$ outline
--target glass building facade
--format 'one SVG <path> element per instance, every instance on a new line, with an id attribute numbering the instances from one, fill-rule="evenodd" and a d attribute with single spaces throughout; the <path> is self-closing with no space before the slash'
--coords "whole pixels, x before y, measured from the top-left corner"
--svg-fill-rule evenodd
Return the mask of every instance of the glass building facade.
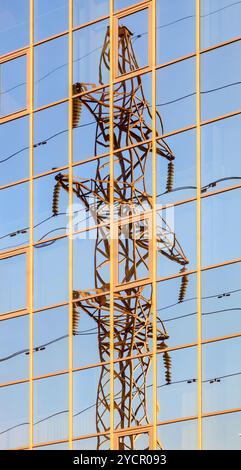
<path id="1" fill-rule="evenodd" d="M 1 213 L 0 254 L 1 295 L 0 300 L 0 449 L 241 449 L 241 320 L 240 316 L 241 286 L 241 157 L 239 144 L 241 137 L 241 2 L 228 0 L 50 0 L 0 0 L 0 209 Z"/>

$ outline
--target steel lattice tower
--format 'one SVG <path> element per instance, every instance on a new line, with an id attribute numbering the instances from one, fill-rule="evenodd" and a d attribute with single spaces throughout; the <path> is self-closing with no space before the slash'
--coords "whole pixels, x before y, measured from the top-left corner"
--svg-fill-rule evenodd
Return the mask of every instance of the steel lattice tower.
<path id="1" fill-rule="evenodd" d="M 151 363 L 151 357 L 144 355 L 152 351 L 152 285 L 141 285 L 142 273 L 149 273 L 152 248 L 152 238 L 150 234 L 153 200 L 148 181 L 148 165 L 152 158 L 152 116 L 151 107 L 145 95 L 142 77 L 137 75 L 114 85 L 114 146 L 116 150 L 114 158 L 115 175 L 114 180 L 114 198 L 116 222 L 116 288 L 114 304 L 114 353 L 117 360 L 115 365 L 114 380 L 115 389 L 114 394 L 115 428 L 121 429 L 150 424 L 147 406 L 147 378 Z M 90 179 L 73 178 L 73 193 L 89 212 L 98 227 L 94 253 L 95 283 L 94 289 L 74 291 L 73 324 L 73 334 L 77 333 L 79 312 L 91 317 L 98 327 L 98 342 L 100 362 L 107 362 L 101 368 L 96 401 L 96 431 L 100 434 L 109 430 L 110 400 L 109 392 L 110 370 L 110 350 L 109 337 L 110 329 L 109 274 L 110 252 L 110 232 L 109 225 L 103 226 L 107 221 L 106 212 L 109 203 L 110 183 L 109 165 L 100 158 L 97 162 L 95 177 Z M 109 144 L 109 113 L 110 97 L 108 87 L 95 91 L 91 90 L 94 84 L 74 83 L 73 94 L 85 93 L 73 99 L 73 127 L 77 127 L 81 116 L 81 109 L 85 106 L 96 123 L 95 155 L 107 152 Z M 178 264 L 183 275 L 179 301 L 183 300 L 187 285 L 187 276 L 184 271 L 188 261 L 174 233 L 167 224 L 163 217 L 159 214 L 157 233 L 158 253 Z M 120 26 L 118 42 L 118 68 L 120 74 L 128 73 L 138 68 L 132 41 L 132 32 L 124 26 Z M 157 143 L 156 158 L 165 158 L 168 168 L 166 191 L 172 190 L 175 157 L 165 140 L 160 137 Z M 157 347 L 162 350 L 167 384 L 171 382 L 171 358 L 166 350 L 168 334 L 160 318 L 158 322 Z M 104 72 L 109 71 L 110 37 L 108 28 L 100 59 L 99 72 L 100 84 Z M 53 199 L 53 214 L 58 215 L 58 200 L 60 189 L 69 190 L 68 175 L 60 173 L 56 177 L 56 181 Z M 120 439 L 120 448 L 134 449 L 136 436 L 130 436 L 126 439 Z M 157 138 L 163 134 L 163 123 L 160 115 L 157 111 Z M 98 448 L 102 448 L 108 437 L 99 435 L 98 440 Z M 137 206 L 142 213 L 136 224 L 135 220 Z M 132 360 L 125 360 L 131 356 L 139 356 Z M 128 146 L 126 150 L 117 150 Z"/>

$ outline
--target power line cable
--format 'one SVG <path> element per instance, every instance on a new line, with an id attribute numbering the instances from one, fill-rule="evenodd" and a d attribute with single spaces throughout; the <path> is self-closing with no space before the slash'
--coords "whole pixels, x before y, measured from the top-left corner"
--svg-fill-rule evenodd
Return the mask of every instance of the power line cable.
<path id="1" fill-rule="evenodd" d="M 211 384 L 218 383 L 223 379 L 227 379 L 239 376 L 241 375 L 241 372 L 235 372 L 237 373 L 232 373 L 221 376 L 216 377 L 203 380 L 202 379 L 202 383 L 207 383 Z M 191 379 L 186 379 L 174 381 L 168 384 L 161 384 L 157 386 L 157 390 L 164 387 L 169 387 L 173 385 L 177 385 L 185 383 L 190 384 L 197 382 L 197 378 L 189 378 Z M 57 412 L 47 416 L 35 422 L 34 425 L 35 426 L 52 418 L 69 412 L 69 410 L 63 410 L 58 412 Z M 0 432 L 0 435 L 6 434 L 7 432 L 25 425 L 29 425 L 29 422 L 23 422 L 11 427 L 4 430 Z M 96 407 L 96 403 L 94 403 L 74 414 L 73 417 L 74 418 Z M 147 386 L 147 388 L 152 388 L 153 386 L 152 384 Z M 116 395 L 120 394 L 120 392 Z"/>

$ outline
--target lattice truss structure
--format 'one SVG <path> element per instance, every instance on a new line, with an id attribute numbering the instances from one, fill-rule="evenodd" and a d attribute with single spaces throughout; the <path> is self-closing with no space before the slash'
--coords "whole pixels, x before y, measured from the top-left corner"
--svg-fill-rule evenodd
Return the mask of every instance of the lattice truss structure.
<path id="1" fill-rule="evenodd" d="M 115 85 L 114 92 L 114 149 L 135 146 L 115 153 L 114 162 L 114 197 L 116 224 L 116 290 L 114 298 L 114 348 L 115 358 L 122 360 L 115 363 L 114 380 L 114 393 L 115 427 L 119 429 L 151 424 L 148 414 L 147 385 L 148 374 L 151 364 L 151 358 L 147 356 L 139 357 L 131 361 L 124 358 L 150 353 L 152 348 L 152 286 L 135 285 L 141 278 L 150 276 L 150 264 L 152 249 L 152 238 L 150 234 L 152 206 L 152 196 L 149 182 L 151 178 L 152 143 L 142 143 L 152 137 L 152 117 L 151 106 L 145 96 L 142 76 L 134 76 Z M 110 358 L 110 306 L 109 293 L 110 229 L 108 224 L 98 228 L 93 256 L 95 273 L 95 287 L 87 291 L 79 290 L 74 291 L 73 324 L 73 334 L 77 333 L 79 315 L 89 315 L 97 325 L 100 362 L 108 362 Z M 94 84 L 74 83 L 73 94 L 85 93 L 73 99 L 73 128 L 77 127 L 80 121 L 82 108 L 86 107 L 96 123 L 95 156 L 109 151 L 109 113 L 110 97 L 108 87 L 98 91 L 90 91 Z M 97 159 L 95 178 L 73 178 L 73 193 L 89 212 L 97 226 L 107 221 L 106 212 L 109 203 L 110 185 L 109 162 L 105 159 Z M 187 276 L 184 271 L 188 261 L 175 235 L 161 215 L 159 215 L 157 233 L 158 252 L 180 266 L 180 271 L 183 272 L 179 301 L 184 299 L 187 286 Z M 100 434 L 109 430 L 110 397 L 109 393 L 110 369 L 108 364 L 102 366 L 100 375 L 96 401 L 96 431 Z M 138 65 L 132 43 L 132 32 L 124 26 L 119 26 L 118 51 L 118 67 L 120 75 L 137 69 Z M 166 188 L 169 192 L 172 188 L 174 173 L 174 155 L 164 139 L 157 140 L 156 158 L 163 158 L 167 161 L 168 169 Z M 53 199 L 53 214 L 58 215 L 58 201 L 60 189 L 69 190 L 68 174 L 59 173 L 56 177 L 56 181 Z M 102 74 L 109 70 L 110 38 L 108 29 L 106 34 L 99 65 L 100 84 L 102 81 Z M 168 333 L 162 321 L 158 318 L 157 346 L 159 350 L 167 348 Z M 171 359 L 168 352 L 163 352 L 166 383 L 171 383 Z M 134 449 L 137 436 L 120 438 L 120 447 Z M 163 123 L 160 115 L 157 111 L 157 137 L 163 135 Z M 98 439 L 98 448 L 102 448 L 108 438 L 101 435 Z M 136 210 L 137 206 L 141 214 L 136 223 Z"/>

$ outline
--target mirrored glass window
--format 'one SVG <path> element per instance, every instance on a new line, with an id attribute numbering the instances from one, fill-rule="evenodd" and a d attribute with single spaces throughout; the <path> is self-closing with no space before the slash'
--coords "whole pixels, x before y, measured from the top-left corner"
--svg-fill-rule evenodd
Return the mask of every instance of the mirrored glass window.
<path id="1" fill-rule="evenodd" d="M 45 442 L 68 438 L 68 374 L 57 376 L 44 379 L 34 381 L 34 442 L 36 443 Z"/>
<path id="2" fill-rule="evenodd" d="M 0 55 L 19 49 L 27 45 L 29 41 L 29 0 L 21 0 L 21 2 L 18 0 L 1 0 L 0 30 Z"/>
<path id="3" fill-rule="evenodd" d="M 77 235 L 74 239 L 73 245 L 74 253 L 74 265 L 73 269 L 74 281 L 74 290 L 79 291 L 89 292 L 96 288 L 95 280 L 96 282 L 95 269 L 98 269 L 98 262 L 95 258 L 95 253 L 96 243 L 98 240 L 104 249 L 104 239 L 102 242 L 102 230 L 97 230 L 93 230 L 87 231 Z M 105 272 L 108 277 L 107 282 L 109 278 L 108 266 Z M 99 260 L 101 260 L 101 252 L 97 253 Z M 109 256 L 107 252 L 107 258 L 103 255 L 104 260 L 108 260 Z"/>
<path id="4" fill-rule="evenodd" d="M 74 367 L 81 367 L 86 365 L 97 364 L 108 359 L 109 355 L 105 348 L 109 340 L 108 316 L 109 314 L 109 295 L 107 294 L 85 299 L 83 294 L 80 293 L 81 300 L 74 305 L 73 310 L 74 327 L 73 334 L 73 355 Z M 102 306 L 102 310 L 98 309 Z M 102 344 L 104 348 L 100 348 Z"/>
<path id="5" fill-rule="evenodd" d="M 0 118 L 8 115 L 13 114 L 26 109 L 27 105 L 27 59 L 26 55 L 23 55 L 10 60 L 0 63 L 1 82 L 0 89 Z"/>
<path id="6" fill-rule="evenodd" d="M 114 85 L 114 146 L 116 150 L 118 150 L 123 147 L 131 146 L 145 140 L 151 139 L 152 135 L 152 97 L 151 92 L 152 88 L 151 74 L 147 73 L 118 83 Z M 158 134 L 162 136 L 163 130 L 162 119 L 157 112 L 157 126 Z"/>
<path id="7" fill-rule="evenodd" d="M 157 392 L 157 397 L 159 405 L 158 421 L 164 421 L 180 417 L 195 416 L 197 413 L 197 355 L 196 348 L 186 348 L 181 350 L 166 352 L 158 355 L 158 369 Z"/>
<path id="8" fill-rule="evenodd" d="M 34 318 L 34 375 L 37 376 L 68 369 L 68 306 L 63 306 L 57 308 L 35 313 Z"/>
<path id="9" fill-rule="evenodd" d="M 75 26 L 79 26 L 86 23 L 94 20 L 98 18 L 109 14 L 109 0 L 88 0 L 88 2 L 81 0 L 73 0 L 73 12 L 74 16 L 73 25 Z"/>
<path id="10" fill-rule="evenodd" d="M 26 277 L 27 271 L 27 263 L 26 254 L 24 253 L 16 256 L 12 256 L 4 258 L 0 258 L 0 268 L 2 284 L 1 305 L 0 313 L 6 313 L 12 311 L 22 310 L 26 308 L 27 296 L 27 281 Z"/>
<path id="11" fill-rule="evenodd" d="M 91 160 L 80 165 L 74 166 L 73 171 L 73 220 L 74 226 L 73 228 L 75 232 L 81 231 L 81 234 L 75 236 L 80 239 L 96 240 L 97 237 L 99 241 L 102 236 L 107 239 L 107 232 L 110 230 L 106 228 L 100 229 L 96 232 L 94 231 L 83 233 L 91 227 L 102 224 L 107 224 L 109 221 L 109 208 L 108 204 L 109 196 L 110 177 L 109 162 L 109 156 L 93 160 Z M 94 245 L 90 245 L 94 250 Z"/>
<path id="12" fill-rule="evenodd" d="M 107 365 L 102 368 L 96 367 L 76 372 L 74 372 L 73 379 L 73 423 L 74 435 L 75 437 L 89 434 L 95 434 L 95 433 L 108 430 L 110 426 L 109 420 L 110 420 L 108 407 L 104 401 L 102 405 L 99 401 L 102 393 L 101 390 L 102 385 L 104 388 L 103 392 L 109 397 L 109 365 Z M 98 441 L 99 445 L 107 440 L 105 436 L 100 436 Z M 96 414 L 98 406 L 100 414 Z M 104 413 L 101 419 L 102 412 Z"/>
<path id="13" fill-rule="evenodd" d="M 0 167 L 0 186 L 14 182 L 28 177 L 29 175 L 29 118 L 26 116 L 0 125 L 0 140 L 1 144 Z"/>
<path id="14" fill-rule="evenodd" d="M 212 191 L 215 188 L 220 189 L 239 184 L 241 180 L 241 161 L 240 156 L 241 134 L 241 116 L 234 116 L 234 117 L 209 124 L 202 127 L 202 192 Z"/>
<path id="15" fill-rule="evenodd" d="M 109 77 L 109 60 L 108 56 L 109 42 L 109 37 L 108 20 L 104 20 L 81 29 L 74 32 L 73 37 L 73 68 L 74 84 L 78 85 L 76 91 L 74 90 L 75 94 L 82 91 L 85 91 L 97 86 L 108 83 Z"/>
<path id="16" fill-rule="evenodd" d="M 35 92 L 34 96 L 35 108 L 54 102 L 67 97 L 68 95 L 68 35 L 55 39 L 35 47 Z"/>
<path id="17" fill-rule="evenodd" d="M 17 248 L 28 243 L 29 237 L 29 183 L 19 184 L 20 185 L 11 186 L 5 189 L 0 190 L 0 220 L 5 222 L 1 225 L 0 236 L 0 250 L 7 250 L 11 248 Z"/>
<path id="18" fill-rule="evenodd" d="M 140 3 L 139 2 L 138 0 L 114 0 L 114 4 L 115 10 L 117 10 L 130 7 L 135 5 L 136 4 Z"/>
<path id="19" fill-rule="evenodd" d="M 237 59 L 241 53 L 241 41 L 237 42 L 203 54 L 201 58 L 201 84 L 202 106 L 202 119 L 207 120 L 217 116 L 232 112 L 240 108 L 241 86 L 241 64 Z"/>
<path id="20" fill-rule="evenodd" d="M 203 448 L 213 450 L 236 450 L 241 449 L 240 438 L 240 425 L 241 415 L 240 411 L 235 413 L 230 413 L 217 416 L 213 416 L 209 417 L 203 419 Z"/>
<path id="21" fill-rule="evenodd" d="M 149 59 L 148 55 L 149 53 L 148 40 L 149 36 L 148 25 L 148 9 L 143 9 L 127 16 L 121 17 L 118 22 L 118 75 L 122 75 L 133 71 L 148 65 Z"/>
<path id="22" fill-rule="evenodd" d="M 158 426 L 158 438 L 161 446 L 167 450 L 197 450 L 198 435 L 197 428 L 197 420 L 187 421 L 179 422 L 161 426 Z"/>
<path id="23" fill-rule="evenodd" d="M 68 300 L 68 242 L 66 238 L 62 239 L 47 243 L 35 246 L 34 255 L 34 276 L 35 284 L 34 291 L 35 309 L 46 306 L 50 306 L 59 303 L 64 302 Z"/>
<path id="24" fill-rule="evenodd" d="M 241 338 L 236 338 L 203 345 L 203 411 L 206 412 L 228 409 L 240 408 L 241 402 L 240 392 L 241 380 L 240 360 L 241 344 Z"/>
<path id="25" fill-rule="evenodd" d="M 35 205 L 34 218 L 34 225 L 35 241 L 43 241 L 50 238 L 56 237 L 67 232 L 68 216 L 68 170 L 65 170 L 60 173 L 52 173 L 49 175 L 38 178 L 34 181 L 34 201 Z"/>
<path id="26" fill-rule="evenodd" d="M 68 30 L 68 0 L 35 0 L 34 4 L 35 24 L 34 22 L 35 40 L 36 42 L 51 36 L 62 32 Z"/>
<path id="27" fill-rule="evenodd" d="M 115 294 L 114 301 L 114 358 L 117 359 L 147 354 L 151 350 L 153 343 L 153 321 L 151 304 L 152 302 L 152 285 L 140 285 L 137 287 L 127 288 Z M 128 371 L 126 377 L 128 383 L 131 369 L 135 363 L 138 371 L 142 366 L 142 360 L 127 364 L 122 367 Z M 120 386 L 122 365 L 115 364 L 118 372 L 117 383 L 117 388 Z M 149 358 L 143 360 L 143 374 L 148 375 Z M 104 308 L 101 316 L 103 320 L 102 327 L 103 333 L 105 328 Z M 101 344 L 104 352 L 106 340 L 104 336 Z M 145 333 L 144 330 L 143 325 L 145 325 Z M 151 380 L 151 375 L 148 379 Z"/>
<path id="28" fill-rule="evenodd" d="M 78 450 L 88 450 L 99 449 L 100 438 L 101 440 L 101 449 L 111 450 L 110 449 L 110 436 L 106 435 L 105 436 L 99 437 L 94 437 L 83 439 L 77 440 L 73 442 L 73 449 Z"/>
<path id="29" fill-rule="evenodd" d="M 168 347 L 172 347 L 195 342 L 197 337 L 197 325 L 196 284 L 196 275 L 184 275 L 181 277 L 158 283 L 158 297 L 157 314 L 158 318 L 157 322 L 158 330 L 158 341 L 157 346 L 159 350 L 162 346 L 163 340 Z"/>
<path id="30" fill-rule="evenodd" d="M 152 420 L 152 389 L 153 381 L 151 360 L 149 356 L 143 356 L 135 359 L 118 362 L 114 363 L 114 374 L 115 378 L 114 383 L 114 398 L 116 413 L 115 411 L 114 422 L 115 429 L 124 429 L 133 426 L 148 425 Z M 130 440 L 128 439 L 125 444 L 130 445 Z M 135 393 L 137 389 L 139 393 Z"/>
<path id="31" fill-rule="evenodd" d="M 37 174 L 67 165 L 68 163 L 68 106 L 67 102 L 62 104 L 49 108 L 34 114 L 34 129 L 35 133 L 34 140 L 34 164 L 35 174 Z"/>
<path id="32" fill-rule="evenodd" d="M 108 88 L 106 87 L 97 91 L 84 94 L 73 99 L 73 160 L 76 162 L 95 156 L 108 153 L 109 149 L 109 101 L 110 97 Z"/>
<path id="33" fill-rule="evenodd" d="M 191 130 L 163 139 L 159 139 L 157 142 L 156 158 L 157 168 L 157 201 L 159 204 L 170 203 L 190 198 L 195 197 L 196 193 L 196 130 Z"/>
<path id="34" fill-rule="evenodd" d="M 196 203 L 191 202 L 174 206 L 171 206 L 157 212 L 157 251 L 158 255 L 157 259 L 158 265 L 158 277 L 164 277 L 172 274 L 184 272 L 186 269 L 190 270 L 196 268 Z"/>
<path id="35" fill-rule="evenodd" d="M 239 1 L 221 0 L 201 0 L 201 14 L 202 48 L 207 48 L 218 43 L 226 41 L 241 35 L 240 14 L 241 16 L 241 5 Z"/>
<path id="36" fill-rule="evenodd" d="M 1 320 L 0 325 L 0 369 L 1 383 L 4 383 L 25 378 L 27 378 L 29 373 L 29 318 L 27 314 L 19 317 L 12 318 L 5 320 Z"/>
<path id="37" fill-rule="evenodd" d="M 241 315 L 240 311 L 241 291 L 241 267 L 240 263 L 236 263 L 214 269 L 203 271 L 202 276 L 202 319 L 203 338 L 213 338 L 227 335 L 237 333 L 241 331 Z"/>
<path id="38" fill-rule="evenodd" d="M 196 47 L 195 42 L 195 24 L 196 20 L 195 15 L 195 0 L 185 0 L 185 2 L 181 2 L 178 0 L 166 1 L 168 0 L 157 0 L 157 27 L 156 25 L 157 33 L 157 64 L 160 64 L 194 52 Z"/>
<path id="39" fill-rule="evenodd" d="M 125 450 L 139 450 L 143 449 L 147 450 L 151 448 L 150 435 L 151 434 L 147 432 L 145 433 L 134 433 L 136 432 L 129 433 L 129 432 L 124 435 L 122 435 L 118 436 L 118 449 Z"/>
<path id="40" fill-rule="evenodd" d="M 29 384 L 28 383 L 24 383 L 0 388 L 1 415 L 0 430 L 0 446 L 2 450 L 12 449 L 20 447 L 27 447 L 29 442 Z"/>
<path id="41" fill-rule="evenodd" d="M 69 450 L 69 442 L 64 442 L 56 444 L 51 444 L 42 446 L 42 445 L 38 447 L 39 446 L 35 446 L 33 450 L 65 450 Z"/>
<path id="42" fill-rule="evenodd" d="M 162 68 L 158 69 L 156 74 L 157 84 L 157 90 L 156 107 L 163 121 L 163 133 L 165 133 L 194 124 L 196 120 L 196 99 L 195 64 L 195 59 L 193 58 Z"/>
<path id="43" fill-rule="evenodd" d="M 240 238 L 241 234 L 241 224 L 240 217 L 236 215 L 240 213 L 241 189 L 235 189 L 215 196 L 204 198 L 202 202 L 202 260 L 203 266 L 211 265 L 217 263 L 221 263 L 230 260 L 238 258 L 241 256 Z"/>

